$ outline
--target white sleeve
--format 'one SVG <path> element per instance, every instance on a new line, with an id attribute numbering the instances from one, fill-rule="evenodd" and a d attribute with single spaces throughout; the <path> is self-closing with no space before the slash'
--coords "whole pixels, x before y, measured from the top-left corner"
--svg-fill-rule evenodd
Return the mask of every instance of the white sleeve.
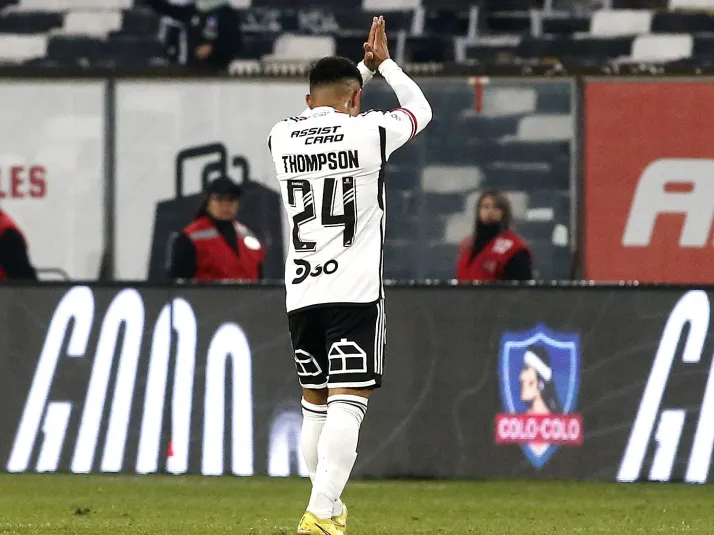
<path id="1" fill-rule="evenodd" d="M 400 104 L 400 108 L 384 113 L 382 123 L 387 133 L 387 157 L 414 137 L 425 128 L 432 118 L 432 110 L 430 105 L 420 88 L 393 60 L 386 60 L 379 66 L 379 71 L 394 91 Z"/>
<path id="2" fill-rule="evenodd" d="M 357 66 L 359 70 L 362 77 L 363 83 L 363 87 L 374 77 L 375 72 L 370 70 L 364 63 L 362 60 Z M 306 108 L 300 115 L 300 117 L 305 117 L 310 113 L 310 108 Z"/>

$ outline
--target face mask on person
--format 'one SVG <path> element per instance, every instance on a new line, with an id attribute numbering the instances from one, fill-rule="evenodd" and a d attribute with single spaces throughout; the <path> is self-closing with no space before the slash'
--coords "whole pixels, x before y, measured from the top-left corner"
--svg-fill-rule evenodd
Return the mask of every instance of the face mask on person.
<path id="1" fill-rule="evenodd" d="M 198 10 L 204 12 L 212 10 L 221 7 L 225 5 L 229 5 L 229 0 L 195 0 L 195 5 Z"/>

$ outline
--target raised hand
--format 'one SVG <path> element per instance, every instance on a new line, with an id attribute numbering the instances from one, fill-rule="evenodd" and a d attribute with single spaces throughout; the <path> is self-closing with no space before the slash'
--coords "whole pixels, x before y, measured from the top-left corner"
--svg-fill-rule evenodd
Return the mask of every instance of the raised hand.
<path id="1" fill-rule="evenodd" d="M 374 32 L 374 38 L 364 45 L 365 54 L 371 54 L 370 64 L 365 63 L 370 69 L 374 70 L 378 69 L 381 64 L 390 57 L 386 32 L 386 24 L 382 15 L 373 24 L 373 31 L 369 32 L 371 37 Z"/>
<path id="2" fill-rule="evenodd" d="M 378 25 L 378 18 L 374 16 L 367 42 L 363 43 L 363 48 L 365 52 L 364 59 L 364 63 L 370 70 L 374 71 L 377 67 L 374 66 L 374 55 L 372 51 L 372 45 L 373 45 Z"/>

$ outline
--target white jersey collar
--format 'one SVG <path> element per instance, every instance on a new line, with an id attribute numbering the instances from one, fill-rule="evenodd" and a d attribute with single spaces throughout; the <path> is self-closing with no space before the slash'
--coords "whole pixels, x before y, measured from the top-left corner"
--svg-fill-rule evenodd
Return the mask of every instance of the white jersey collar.
<path id="1" fill-rule="evenodd" d="M 307 111 L 304 115 L 305 117 L 309 117 L 321 115 L 334 114 L 338 114 L 347 115 L 343 112 L 340 112 L 333 108 L 328 106 L 320 106 Z"/>

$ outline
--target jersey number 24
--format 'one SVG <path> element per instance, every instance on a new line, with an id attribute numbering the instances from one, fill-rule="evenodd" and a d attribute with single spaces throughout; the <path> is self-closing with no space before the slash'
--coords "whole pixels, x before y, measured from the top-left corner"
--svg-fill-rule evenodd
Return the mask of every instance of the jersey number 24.
<path id="1" fill-rule="evenodd" d="M 321 225 L 327 227 L 343 226 L 343 244 L 346 248 L 353 244 L 356 232 L 357 215 L 356 210 L 356 195 L 354 177 L 344 177 L 340 179 L 328 178 L 324 180 L 323 200 L 321 210 Z M 315 251 L 317 243 L 313 241 L 303 241 L 300 237 L 300 226 L 316 219 L 316 214 L 313 188 L 309 180 L 295 179 L 287 180 L 288 202 L 291 207 L 297 207 L 296 193 L 301 192 L 304 209 L 293 217 L 293 226 L 292 239 L 295 250 L 299 252 L 310 252 Z M 335 201 L 337 180 L 341 180 L 342 186 L 342 214 L 335 215 Z"/>

